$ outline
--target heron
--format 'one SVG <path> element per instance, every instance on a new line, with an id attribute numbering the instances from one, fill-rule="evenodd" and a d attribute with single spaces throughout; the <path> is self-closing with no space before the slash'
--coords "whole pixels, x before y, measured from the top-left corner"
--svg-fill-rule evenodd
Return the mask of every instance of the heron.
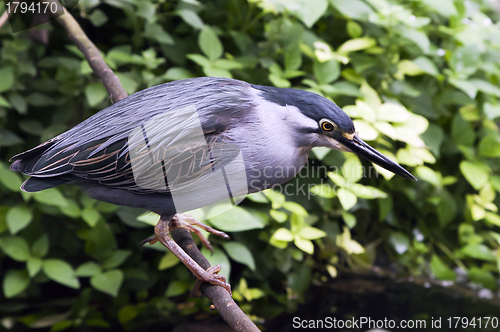
<path id="1" fill-rule="evenodd" d="M 204 282 L 224 287 L 231 294 L 231 288 L 225 277 L 218 274 L 222 268 L 217 264 L 204 271 L 169 235 L 173 229 L 183 228 L 200 236 L 204 245 L 211 249 L 210 245 L 198 228 L 228 239 L 226 234 L 201 223 L 183 212 L 213 204 L 229 196 L 232 202 L 239 196 L 264 190 L 285 183 L 298 173 L 306 163 L 312 147 L 323 147 L 354 153 L 396 174 L 412 180 L 416 180 L 408 171 L 361 140 L 350 117 L 331 100 L 306 90 L 257 85 L 234 79 L 210 77 L 201 77 L 175 81 L 151 87 L 135 93 L 104 109 L 67 131 L 11 158 L 11 170 L 31 176 L 20 186 L 24 192 L 36 192 L 67 183 L 76 184 L 92 198 L 117 205 L 141 208 L 157 213 L 160 217 L 153 236 L 145 241 L 151 244 L 159 241 L 184 263 L 197 279 L 191 295 L 200 296 L 199 286 Z"/>

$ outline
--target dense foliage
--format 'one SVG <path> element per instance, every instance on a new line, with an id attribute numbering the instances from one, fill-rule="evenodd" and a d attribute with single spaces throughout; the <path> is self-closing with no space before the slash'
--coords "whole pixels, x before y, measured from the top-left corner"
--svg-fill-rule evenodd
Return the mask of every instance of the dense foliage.
<path id="1" fill-rule="evenodd" d="M 238 207 L 209 220 L 211 225 L 230 234 L 232 241 L 210 238 L 216 249 L 209 261 L 223 264 L 223 274 L 229 277 L 238 304 L 257 321 L 271 319 L 285 310 L 292 310 L 312 283 L 319 285 L 336 276 L 339 270 L 366 271 L 377 265 L 397 273 L 479 284 L 497 292 L 500 264 L 500 198 L 500 134 L 495 120 L 500 116 L 500 30 L 498 1 L 447 0 L 248 0 L 179 1 L 149 0 L 82 0 L 73 13 L 118 76 L 128 94 L 167 81 L 198 76 L 232 77 L 253 83 L 308 89 L 332 99 L 354 119 L 357 130 L 363 139 L 410 170 L 420 181 L 413 182 L 376 169 L 351 154 L 315 149 L 307 168 L 287 187 L 252 195 Z M 0 31 L 0 260 L 2 285 L 0 313 L 4 327 L 22 324 L 33 327 L 52 326 L 53 332 L 75 326 L 109 326 L 120 323 L 127 330 L 162 319 L 175 323 L 187 319 L 204 319 L 210 315 L 208 299 L 188 299 L 193 280 L 173 255 L 156 246 L 139 251 L 139 242 L 150 235 L 158 216 L 91 200 L 70 184 L 31 195 L 18 190 L 24 178 L 8 170 L 10 157 L 66 130 L 110 104 L 107 93 L 82 56 L 56 21 L 40 26 L 38 33 L 50 32 L 47 45 L 35 39 L 31 29 L 14 34 L 7 23 Z"/>

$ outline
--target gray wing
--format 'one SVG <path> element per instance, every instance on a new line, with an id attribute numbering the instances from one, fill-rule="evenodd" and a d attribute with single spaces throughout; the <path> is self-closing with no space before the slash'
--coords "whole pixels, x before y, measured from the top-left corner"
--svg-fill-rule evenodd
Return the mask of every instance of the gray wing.
<path id="1" fill-rule="evenodd" d="M 173 185 L 178 188 L 193 186 L 205 175 L 231 162 L 239 152 L 239 148 L 229 140 L 225 133 L 229 130 L 241 108 L 252 107 L 252 100 L 248 93 L 249 85 L 244 82 L 234 80 L 214 78 L 199 78 L 168 83 L 141 91 L 103 110 L 71 129 L 33 149 L 13 157 L 11 168 L 37 178 L 66 179 L 71 182 L 86 181 L 129 190 L 140 193 L 168 193 Z"/>

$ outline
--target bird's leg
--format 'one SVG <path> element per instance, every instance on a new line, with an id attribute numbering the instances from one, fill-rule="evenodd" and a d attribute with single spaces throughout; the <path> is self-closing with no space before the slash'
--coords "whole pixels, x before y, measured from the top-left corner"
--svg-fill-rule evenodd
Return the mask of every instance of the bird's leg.
<path id="1" fill-rule="evenodd" d="M 187 254 L 172 238 L 169 231 L 171 220 L 167 220 L 160 218 L 160 220 L 155 227 L 155 233 L 156 237 L 152 239 L 150 243 L 153 242 L 159 241 L 168 249 L 193 273 L 197 280 L 193 289 L 190 294 L 193 298 L 201 295 L 199 288 L 202 283 L 206 282 L 223 287 L 232 295 L 231 286 L 226 281 L 226 277 L 217 275 L 217 274 L 222 269 L 220 265 L 213 266 L 207 269 L 206 271 Z"/>
<path id="2" fill-rule="evenodd" d="M 169 230 L 171 231 L 179 228 L 183 228 L 187 230 L 192 233 L 195 233 L 200 239 L 205 248 L 209 250 L 213 254 L 213 248 L 209 241 L 205 237 L 198 229 L 192 226 L 196 226 L 210 233 L 224 238 L 225 239 L 231 239 L 226 233 L 216 230 L 211 227 L 199 222 L 188 214 L 176 214 L 170 221 L 169 226 Z M 153 244 L 159 241 L 156 235 L 155 235 L 142 241 L 140 245 L 141 249 L 146 243 Z"/>
<path id="3" fill-rule="evenodd" d="M 210 233 L 224 238 L 225 239 L 229 239 L 229 236 L 225 233 L 214 229 L 206 225 L 199 222 L 188 214 L 177 214 L 171 219 L 169 226 L 171 231 L 178 228 L 183 228 L 191 232 L 196 234 L 200 239 L 204 246 L 213 254 L 213 248 L 209 241 L 203 235 L 198 229 L 192 226 L 196 226 Z"/>

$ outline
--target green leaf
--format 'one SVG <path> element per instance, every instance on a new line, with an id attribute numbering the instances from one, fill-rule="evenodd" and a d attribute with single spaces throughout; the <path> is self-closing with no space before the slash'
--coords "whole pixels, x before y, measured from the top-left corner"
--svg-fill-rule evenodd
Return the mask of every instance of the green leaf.
<path id="1" fill-rule="evenodd" d="M 348 227 L 343 226 L 343 232 L 342 234 L 338 234 L 336 238 L 336 242 L 337 246 L 342 248 L 345 249 L 348 254 L 360 254 L 365 252 L 365 249 L 357 242 L 351 239 L 351 235 L 349 230 Z"/>
<path id="2" fill-rule="evenodd" d="M 421 136 L 425 143 L 430 149 L 435 156 L 439 157 L 440 155 L 440 148 L 442 143 L 444 139 L 444 132 L 443 130 L 440 126 L 430 123 L 427 129 Z"/>
<path id="3" fill-rule="evenodd" d="M 187 54 L 186 57 L 199 65 L 205 67 L 211 65 L 211 63 L 209 59 L 199 54 Z"/>
<path id="4" fill-rule="evenodd" d="M 419 178 L 432 184 L 436 187 L 440 187 L 441 185 L 441 179 L 439 175 L 433 170 L 428 167 L 424 166 L 420 166 L 415 169 L 416 174 Z"/>
<path id="5" fill-rule="evenodd" d="M 453 118 L 452 122 L 451 135 L 454 142 L 458 145 L 470 146 L 474 143 L 475 137 L 475 133 L 473 128 L 471 124 L 463 119 L 458 113 Z"/>
<path id="6" fill-rule="evenodd" d="M 154 4 L 150 2 L 147 1 L 137 2 L 137 8 L 138 6 L 136 13 L 137 15 L 144 18 L 149 21 L 153 21 L 153 19 L 155 15 L 156 9 Z"/>
<path id="7" fill-rule="evenodd" d="M 364 1 L 360 0 L 351 0 L 347 1 L 343 0 L 329 0 L 331 5 L 341 13 L 345 16 L 354 19 L 360 20 L 367 21 L 369 16 L 373 11 L 371 7 L 367 5 Z"/>
<path id="8" fill-rule="evenodd" d="M 449 83 L 453 85 L 464 92 L 471 98 L 475 98 L 478 89 L 475 85 L 467 81 L 462 80 L 453 78 L 449 78 Z"/>
<path id="9" fill-rule="evenodd" d="M 379 135 L 379 132 L 371 126 L 368 122 L 361 120 L 353 120 L 354 124 L 360 138 L 367 141 L 372 141 L 376 139 Z"/>
<path id="10" fill-rule="evenodd" d="M 342 168 L 343 177 L 350 183 L 355 183 L 359 181 L 362 177 L 363 175 L 363 167 L 359 159 L 356 155 L 351 154 L 346 160 Z"/>
<path id="11" fill-rule="evenodd" d="M 282 211 L 271 209 L 269 212 L 272 218 L 278 222 L 281 223 L 285 222 L 288 218 L 288 214 Z"/>
<path id="12" fill-rule="evenodd" d="M 60 192 L 57 188 L 51 188 L 33 194 L 34 199 L 41 203 L 60 207 L 66 207 L 68 204 L 65 198 Z"/>
<path id="13" fill-rule="evenodd" d="M 81 211 L 79 206 L 74 200 L 70 199 L 65 201 L 67 202 L 67 205 L 63 207 L 59 207 L 60 211 L 66 215 L 71 217 L 75 219 L 80 217 L 81 215 Z"/>
<path id="14" fill-rule="evenodd" d="M 475 86 L 477 90 L 478 90 L 484 93 L 492 95 L 498 97 L 500 97 L 500 88 L 499 88 L 495 85 L 487 81 L 479 79 L 472 79 L 468 81 L 470 82 L 469 83 Z"/>
<path id="15" fill-rule="evenodd" d="M 0 107 L 4 107 L 9 108 L 12 106 L 10 104 L 4 97 L 0 96 Z"/>
<path id="16" fill-rule="evenodd" d="M 287 80 L 283 78 L 276 74 L 272 73 L 268 75 L 268 77 L 271 82 L 272 82 L 274 86 L 282 88 L 289 88 L 291 85 L 290 81 Z"/>
<path id="17" fill-rule="evenodd" d="M 353 207 L 356 203 L 357 199 L 356 195 L 347 189 L 343 188 L 341 188 L 337 191 L 337 195 L 344 210 L 346 211 Z"/>
<path id="18" fill-rule="evenodd" d="M 29 286 L 30 282 L 30 278 L 26 270 L 17 270 L 9 269 L 5 275 L 3 282 L 3 293 L 6 298 L 11 298 L 19 294 L 25 290 Z"/>
<path id="19" fill-rule="evenodd" d="M 89 206 L 84 209 L 81 214 L 82 218 L 90 227 L 94 227 L 97 223 L 99 220 L 101 216 L 99 212 L 93 208 Z"/>
<path id="20" fill-rule="evenodd" d="M 85 89 L 85 94 L 88 102 L 91 107 L 94 107 L 100 103 L 108 96 L 108 92 L 106 90 L 104 86 L 101 82 L 94 82 L 89 84 L 88 84 Z"/>
<path id="21" fill-rule="evenodd" d="M 110 269 L 115 268 L 119 266 L 130 256 L 132 252 L 129 250 L 117 250 L 112 253 L 102 264 L 103 269 Z"/>
<path id="22" fill-rule="evenodd" d="M 104 12 L 99 9 L 96 9 L 92 11 L 92 12 L 88 17 L 88 18 L 92 23 L 95 27 L 99 27 L 103 25 L 108 21 L 108 17 L 106 16 Z"/>
<path id="23" fill-rule="evenodd" d="M 355 226 L 357 221 L 355 215 L 346 212 L 342 212 L 342 217 L 345 223 L 348 227 L 350 229 L 351 229 Z"/>
<path id="24" fill-rule="evenodd" d="M 268 8 L 270 7 L 279 12 L 284 12 L 285 10 L 291 13 L 298 18 L 310 29 L 318 19 L 324 14 L 327 9 L 328 5 L 327 0 L 289 0 L 285 1 L 277 0 L 264 0 L 263 6 Z"/>
<path id="25" fill-rule="evenodd" d="M 308 226 L 299 229 L 298 234 L 302 239 L 311 240 L 319 239 L 320 238 L 324 237 L 328 234 L 327 233 L 320 229 Z"/>
<path id="26" fill-rule="evenodd" d="M 457 209 L 457 205 L 454 198 L 452 196 L 447 190 L 442 190 L 440 197 L 441 199 L 437 207 L 437 211 L 439 222 L 440 227 L 444 228 L 452 221 L 456 214 Z"/>
<path id="27" fill-rule="evenodd" d="M 494 158 L 500 157 L 500 138 L 497 136 L 485 136 L 481 141 L 479 145 L 479 156 L 485 157 Z"/>
<path id="28" fill-rule="evenodd" d="M 117 72 L 115 73 L 124 89 L 129 95 L 134 93 L 137 91 L 138 85 L 138 84 L 130 74 Z"/>
<path id="29" fill-rule="evenodd" d="M 458 13 L 453 3 L 453 0 L 441 0 L 437 1 L 431 0 L 421 0 L 425 5 L 432 9 L 439 14 L 445 17 L 456 16 Z"/>
<path id="30" fill-rule="evenodd" d="M 376 46 L 376 40 L 372 38 L 366 37 L 361 37 L 363 38 L 359 38 L 351 39 L 347 41 L 340 46 L 338 50 L 338 53 L 345 54 L 369 48 L 375 46 Z"/>
<path id="31" fill-rule="evenodd" d="M 450 269 L 447 265 L 443 263 L 439 257 L 435 255 L 432 255 L 430 266 L 432 272 L 438 279 L 445 280 L 456 280 L 456 275 L 454 271 Z"/>
<path id="32" fill-rule="evenodd" d="M 348 21 L 347 25 L 347 29 L 348 33 L 351 38 L 357 38 L 361 36 L 363 32 L 363 30 L 361 26 L 357 23 L 353 21 Z"/>
<path id="33" fill-rule="evenodd" d="M 34 92 L 27 97 L 26 100 L 30 105 L 37 107 L 43 107 L 50 106 L 56 104 L 56 100 L 49 96 L 45 94 L 38 92 Z"/>
<path id="34" fill-rule="evenodd" d="M 351 190 L 357 197 L 365 199 L 385 198 L 389 196 L 384 192 L 377 188 L 369 186 L 364 186 L 359 184 L 355 184 L 351 189 L 350 187 Z"/>
<path id="35" fill-rule="evenodd" d="M 46 233 L 44 233 L 33 242 L 31 250 L 32 254 L 32 256 L 40 258 L 42 258 L 46 256 L 49 250 L 49 239 Z"/>
<path id="36" fill-rule="evenodd" d="M 118 296 L 119 290 L 123 282 L 124 277 L 122 270 L 112 270 L 102 273 L 98 273 L 93 275 L 90 280 L 90 283 L 92 287 L 102 292 L 110 295 L 114 297 Z"/>
<path id="37" fill-rule="evenodd" d="M 430 42 L 428 36 L 423 32 L 418 30 L 407 28 L 403 28 L 398 32 L 402 35 L 401 36 L 411 41 L 417 45 L 422 51 L 424 53 L 429 53 L 430 49 Z"/>
<path id="38" fill-rule="evenodd" d="M 64 261 L 59 259 L 48 259 L 43 262 L 43 270 L 46 275 L 52 280 L 69 287 L 77 289 L 80 288 L 80 284 L 78 280 L 75 276 L 74 270 L 71 265 Z"/>
<path id="39" fill-rule="evenodd" d="M 119 310 L 117 316 L 118 319 L 121 324 L 124 324 L 132 320 L 138 316 L 138 313 L 134 305 L 126 305 Z"/>
<path id="40" fill-rule="evenodd" d="M 477 190 L 481 189 L 486 183 L 488 179 L 488 169 L 483 165 L 478 163 L 467 161 L 463 161 L 458 165 L 461 171 L 464 176 L 471 185 L 471 186 Z"/>
<path id="41" fill-rule="evenodd" d="M 30 257 L 26 263 L 26 266 L 28 273 L 30 277 L 34 277 L 40 270 L 42 267 L 43 262 L 41 259 L 34 257 Z"/>
<path id="42" fill-rule="evenodd" d="M 184 68 L 178 67 L 173 67 L 168 69 L 166 73 L 164 75 L 165 79 L 170 80 L 178 80 L 183 79 L 190 78 L 194 77 L 193 73 L 192 73 L 188 70 Z"/>
<path id="43" fill-rule="evenodd" d="M 439 72 L 435 64 L 428 58 L 424 56 L 421 56 L 413 60 L 414 65 L 415 64 L 422 70 L 428 74 L 434 76 L 438 76 Z"/>
<path id="44" fill-rule="evenodd" d="M 348 184 L 346 181 L 342 176 L 335 172 L 328 172 L 328 177 L 337 185 L 341 187 L 347 186 Z"/>
<path id="45" fill-rule="evenodd" d="M 27 207 L 23 205 L 19 205 L 9 209 L 8 214 L 7 212 L 6 219 L 7 225 L 11 234 L 15 234 L 28 226 L 31 222 L 33 218 L 32 211 Z"/>
<path id="46" fill-rule="evenodd" d="M 186 292 L 187 289 L 185 285 L 178 281 L 174 281 L 169 283 L 167 290 L 165 294 L 166 297 L 174 297 L 182 294 Z"/>
<path id="47" fill-rule="evenodd" d="M 288 71 L 298 70 L 300 67 L 302 63 L 302 54 L 298 43 L 294 43 L 287 47 L 285 54 L 285 70 Z"/>
<path id="48" fill-rule="evenodd" d="M 310 191 L 313 195 L 317 195 L 321 197 L 328 198 L 332 198 L 336 196 L 335 192 L 331 186 L 326 184 L 323 184 L 319 185 L 315 185 L 312 187 L 311 187 Z"/>
<path id="49" fill-rule="evenodd" d="M 298 236 L 297 235 L 294 239 L 294 243 L 298 248 L 307 253 L 312 255 L 314 252 L 314 247 L 313 243 L 309 240 L 304 239 Z"/>
<path id="50" fill-rule="evenodd" d="M 247 195 L 247 198 L 252 201 L 258 203 L 266 204 L 270 202 L 265 195 L 261 192 L 258 192 L 254 193 Z"/>
<path id="51" fill-rule="evenodd" d="M 224 231 L 235 232 L 253 229 L 259 229 L 264 227 L 263 222 L 253 214 L 241 207 L 228 204 L 221 204 L 214 207 L 210 210 L 209 215 L 213 215 L 215 216 L 210 218 L 210 222 L 218 229 Z"/>
<path id="52" fill-rule="evenodd" d="M 42 135 L 43 131 L 43 127 L 41 123 L 39 121 L 35 120 L 25 120 L 19 122 L 19 127 L 25 132 L 30 134 L 39 136 Z"/>
<path id="53" fill-rule="evenodd" d="M 160 44 L 173 45 L 174 41 L 172 37 L 165 31 L 161 25 L 154 23 L 146 23 L 145 26 L 144 35 L 149 38 L 155 40 Z"/>
<path id="54" fill-rule="evenodd" d="M 221 265 L 221 272 L 218 274 L 224 276 L 227 278 L 227 282 L 229 282 L 229 278 L 231 269 L 231 265 L 229 260 L 225 254 L 222 250 L 218 248 L 214 248 L 213 255 L 211 255 L 209 251 L 205 248 L 203 248 L 201 252 L 209 261 L 212 266 L 217 265 Z"/>
<path id="55" fill-rule="evenodd" d="M 473 258 L 478 259 L 489 261 L 496 262 L 496 257 L 493 253 L 489 248 L 482 244 L 470 244 L 466 246 L 462 248 L 461 248 L 459 252 L 463 254 Z"/>
<path id="56" fill-rule="evenodd" d="M 469 279 L 473 282 L 484 285 L 484 286 L 489 288 L 491 289 L 495 289 L 496 287 L 497 279 L 489 272 L 482 269 L 476 267 L 472 267 L 469 271 Z"/>
<path id="57" fill-rule="evenodd" d="M 200 17 L 194 11 L 186 9 L 179 9 L 181 10 L 177 10 L 177 14 L 182 18 L 184 22 L 192 26 L 193 28 L 198 29 L 203 29 L 205 25 L 204 24 Z"/>
<path id="58" fill-rule="evenodd" d="M 162 258 L 159 263 L 158 268 L 158 270 L 163 270 L 168 269 L 176 265 L 180 262 L 178 258 L 172 253 L 169 251 L 167 251 L 167 252 Z"/>
<path id="59" fill-rule="evenodd" d="M 293 234 L 288 229 L 284 228 L 279 228 L 272 236 L 272 238 L 277 240 L 282 241 L 289 242 L 293 240 Z"/>
<path id="60" fill-rule="evenodd" d="M 494 213 L 490 212 L 486 212 L 485 216 L 485 220 L 491 224 L 500 227 L 500 216 Z"/>
<path id="61" fill-rule="evenodd" d="M 334 81 L 339 77 L 340 73 L 340 67 L 338 62 L 334 59 L 324 62 L 317 62 L 319 61 L 314 62 L 313 71 L 316 78 L 319 84 L 326 84 L 330 83 Z"/>
<path id="62" fill-rule="evenodd" d="M 291 201 L 287 201 L 283 203 L 282 207 L 287 210 L 291 212 L 300 216 L 307 216 L 308 214 L 308 212 L 299 204 L 295 202 Z"/>
<path id="63" fill-rule="evenodd" d="M 398 254 L 402 254 L 406 252 L 410 246 L 410 242 L 408 236 L 401 232 L 392 232 L 389 237 L 389 241 L 392 245 Z"/>
<path id="64" fill-rule="evenodd" d="M 500 105 L 496 105 L 489 103 L 484 103 L 483 105 L 483 109 L 485 114 L 488 119 L 493 120 L 500 116 Z"/>
<path id="65" fill-rule="evenodd" d="M 383 103 L 377 110 L 377 118 L 379 121 L 383 121 L 401 123 L 405 122 L 410 119 L 410 115 L 411 115 L 405 107 L 399 104 L 393 103 Z"/>
<path id="66" fill-rule="evenodd" d="M 224 248 L 229 257 L 235 261 L 245 265 L 249 267 L 253 271 L 255 271 L 255 262 L 252 254 L 250 250 L 244 245 L 238 242 L 224 242 L 223 245 Z"/>
<path id="67" fill-rule="evenodd" d="M 20 191 L 20 187 L 22 183 L 21 177 L 18 173 L 11 171 L 1 163 L 0 164 L 0 182 L 11 191 L 18 192 Z"/>
<path id="68" fill-rule="evenodd" d="M 223 53 L 223 47 L 217 35 L 211 27 L 205 26 L 201 31 L 198 39 L 198 43 L 202 51 L 210 60 L 214 60 L 220 58 Z"/>
<path id="69" fill-rule="evenodd" d="M 90 261 L 80 265 L 76 270 L 75 272 L 75 276 L 82 277 L 89 277 L 102 272 L 102 270 L 100 266 L 96 263 L 92 261 Z"/>
<path id="70" fill-rule="evenodd" d="M 12 67 L 2 67 L 4 68 L 0 68 L 0 93 L 6 91 L 10 90 L 13 85 L 14 81 L 14 76 Z"/>
<path id="71" fill-rule="evenodd" d="M 0 247 L 5 254 L 14 260 L 23 262 L 28 260 L 30 257 L 29 247 L 27 242 L 24 238 L 11 236 L 7 237 L 0 238 Z"/>

